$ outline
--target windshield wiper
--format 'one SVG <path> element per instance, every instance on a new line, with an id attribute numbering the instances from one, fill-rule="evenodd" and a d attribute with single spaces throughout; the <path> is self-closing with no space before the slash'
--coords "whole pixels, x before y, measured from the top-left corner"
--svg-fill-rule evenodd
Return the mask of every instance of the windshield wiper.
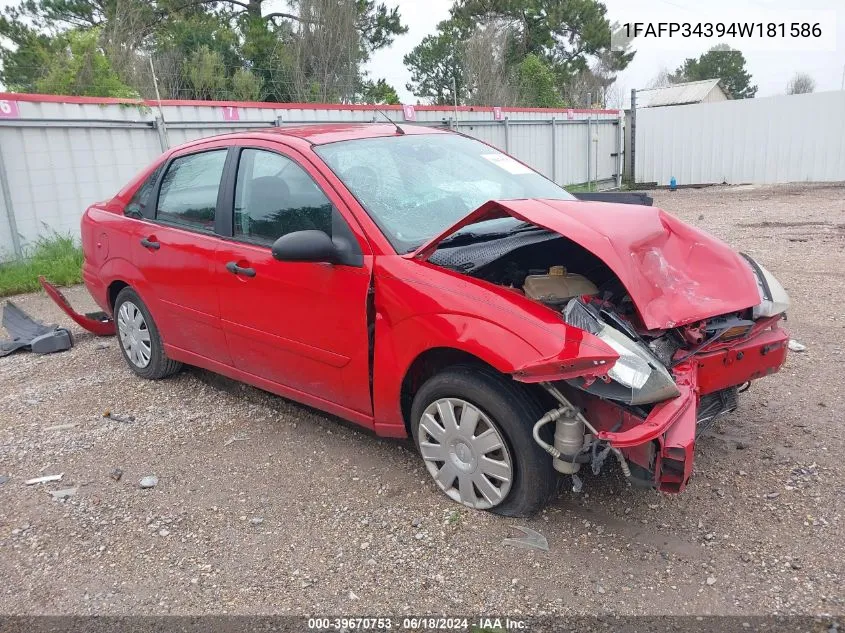
<path id="1" fill-rule="evenodd" d="M 510 230 L 508 233 L 512 233 L 523 232 L 534 230 L 547 230 L 542 227 L 527 221 L 522 221 Z"/>
<path id="2" fill-rule="evenodd" d="M 456 233 L 444 239 L 439 243 L 438 247 L 448 244 L 452 244 L 469 243 L 477 241 L 483 241 L 505 237 L 511 233 L 509 232 L 502 232 L 480 233 L 466 231 L 462 232 Z"/>

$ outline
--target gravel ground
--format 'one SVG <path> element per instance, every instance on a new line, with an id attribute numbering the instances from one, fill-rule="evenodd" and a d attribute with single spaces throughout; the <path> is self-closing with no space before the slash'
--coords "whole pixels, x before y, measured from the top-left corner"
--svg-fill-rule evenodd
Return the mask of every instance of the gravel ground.
<path id="1" fill-rule="evenodd" d="M 655 203 L 759 258 L 784 283 L 793 300 L 788 326 L 808 350 L 791 355 L 782 373 L 754 384 L 735 413 L 722 419 L 697 446 L 696 473 L 687 491 L 676 497 L 630 488 L 614 472 L 587 478 L 582 494 L 564 493 L 534 520 L 516 520 L 462 509 L 437 492 L 409 443 L 380 439 L 315 411 L 199 370 L 189 369 L 166 381 L 148 382 L 135 377 L 124 364 L 114 339 L 96 339 L 77 328 L 41 293 L 14 299 L 37 318 L 71 327 L 78 341 L 71 352 L 45 357 L 22 353 L 0 360 L 0 474 L 8 478 L 0 487 L 0 613 L 24 614 L 410 614 L 420 613 L 541 615 L 605 612 L 623 614 L 843 614 L 845 570 L 842 362 L 845 345 L 845 186 L 769 186 L 748 186 L 655 193 Z M 548 537 L 549 553 L 502 546 L 517 524 L 531 527 Z M 94 309 L 83 287 L 65 292 L 78 308 Z M 63 472 L 62 482 L 25 486 L 24 479 Z M 75 487 L 77 494 L 55 501 L 48 492 Z M 139 479 L 155 474 L 158 486 L 141 490 Z"/>

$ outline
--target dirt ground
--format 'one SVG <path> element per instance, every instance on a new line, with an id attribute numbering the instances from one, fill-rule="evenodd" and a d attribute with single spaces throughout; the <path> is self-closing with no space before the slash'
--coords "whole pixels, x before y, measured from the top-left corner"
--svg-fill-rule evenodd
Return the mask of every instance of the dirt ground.
<path id="1" fill-rule="evenodd" d="M 845 327 L 845 186 L 743 186 L 655 193 L 655 203 L 760 259 L 783 283 L 792 297 L 788 326 L 807 351 L 791 354 L 782 373 L 754 384 L 735 413 L 724 418 L 698 443 L 694 478 L 686 492 L 673 496 L 631 488 L 615 472 L 587 478 L 582 494 L 565 492 L 536 519 L 508 519 L 460 508 L 438 492 L 409 443 L 383 440 L 310 409 L 193 368 L 158 383 L 137 379 L 124 364 L 114 339 L 95 339 L 70 322 L 42 293 L 13 299 L 37 318 L 71 327 L 78 344 L 68 353 L 39 357 L 24 352 L 0 360 L 0 476 L 0 540 L 0 614 L 107 614 L 481 614 L 541 615 L 599 613 L 636 614 L 845 614 L 845 466 L 843 462 Z M 533 528 L 548 538 L 548 553 L 502 545 L 517 524 Z M 94 309 L 83 287 L 65 292 L 79 308 Z M 62 482 L 25 486 L 25 479 L 64 472 Z M 55 501 L 48 492 L 78 486 L 76 496 Z M 138 480 L 154 473 L 157 487 L 141 490 Z"/>

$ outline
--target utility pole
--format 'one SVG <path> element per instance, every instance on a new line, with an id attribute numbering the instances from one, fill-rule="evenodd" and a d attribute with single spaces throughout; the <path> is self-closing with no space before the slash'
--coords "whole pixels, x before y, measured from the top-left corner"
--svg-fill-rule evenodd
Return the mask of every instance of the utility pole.
<path id="1" fill-rule="evenodd" d="M 456 79 L 453 73 L 452 82 L 454 102 L 455 126 L 456 131 L 458 127 L 458 97 L 456 85 Z"/>

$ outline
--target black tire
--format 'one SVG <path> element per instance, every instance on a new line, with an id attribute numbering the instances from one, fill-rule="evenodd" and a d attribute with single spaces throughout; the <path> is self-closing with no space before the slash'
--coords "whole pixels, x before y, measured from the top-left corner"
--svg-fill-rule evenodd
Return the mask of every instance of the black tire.
<path id="1" fill-rule="evenodd" d="M 533 424 L 545 413 L 540 405 L 522 385 L 485 367 L 467 366 L 452 366 L 426 381 L 416 394 L 411 409 L 411 430 L 416 447 L 420 451 L 419 424 L 426 407 L 443 398 L 456 398 L 471 403 L 488 417 L 507 445 L 513 465 L 514 476 L 510 489 L 502 502 L 488 509 L 497 514 L 516 517 L 533 515 L 543 508 L 557 490 L 558 476 L 552 465 L 552 457 L 540 448 L 532 437 Z"/>
<path id="2" fill-rule="evenodd" d="M 141 368 L 131 360 L 122 342 L 119 331 L 118 335 L 118 345 L 127 364 L 132 371 L 143 378 L 154 380 L 165 378 L 179 371 L 183 363 L 169 359 L 165 353 L 159 331 L 148 309 L 137 293 L 131 287 L 125 287 L 119 293 L 115 301 L 114 308 L 115 321 L 117 322 L 120 309 L 123 304 L 130 302 L 135 305 L 142 315 L 148 331 L 150 340 L 150 359 L 147 365 Z"/>

